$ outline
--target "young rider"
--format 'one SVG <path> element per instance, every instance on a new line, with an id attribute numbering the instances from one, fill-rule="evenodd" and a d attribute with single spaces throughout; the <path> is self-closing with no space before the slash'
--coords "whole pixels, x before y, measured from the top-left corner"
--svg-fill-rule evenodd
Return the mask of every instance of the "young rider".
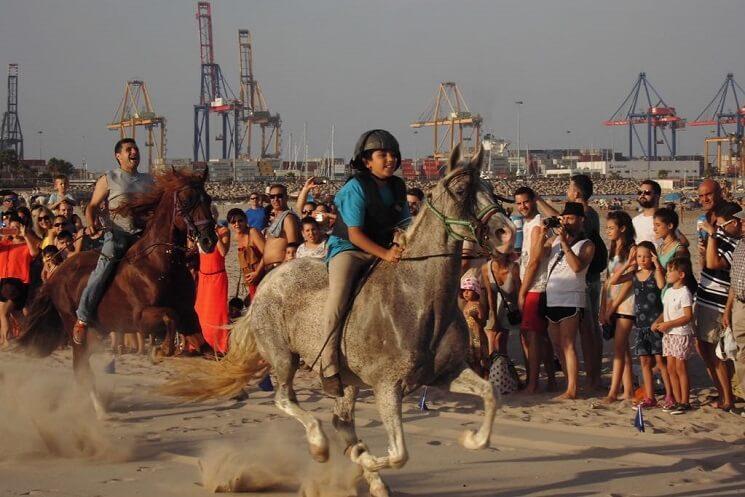
<path id="1" fill-rule="evenodd" d="M 402 248 L 392 244 L 394 229 L 409 219 L 410 215 L 406 199 L 405 182 L 394 174 L 400 165 L 401 157 L 398 141 L 388 131 L 377 129 L 364 133 L 356 144 L 351 165 L 356 172 L 338 192 L 334 199 L 339 215 L 328 243 L 329 294 L 326 305 L 325 336 L 329 337 L 320 357 L 321 378 L 324 391 L 333 396 L 342 396 L 342 386 L 339 372 L 338 355 L 343 321 L 351 295 L 362 273 L 377 258 L 396 264 L 401 258 Z"/>

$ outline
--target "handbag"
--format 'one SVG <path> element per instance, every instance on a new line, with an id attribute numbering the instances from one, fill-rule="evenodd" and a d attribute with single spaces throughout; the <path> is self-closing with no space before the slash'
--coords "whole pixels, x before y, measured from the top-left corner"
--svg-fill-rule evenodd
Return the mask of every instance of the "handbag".
<path id="1" fill-rule="evenodd" d="M 491 266 L 491 262 L 490 264 L 489 268 L 494 279 L 495 285 L 504 303 L 507 310 L 507 319 L 510 324 L 514 326 L 520 324 L 522 320 L 521 310 L 512 307 L 509 301 L 506 297 L 500 286 Z"/>
<path id="2" fill-rule="evenodd" d="M 729 361 L 727 360 L 735 361 L 737 356 L 738 348 L 737 344 L 734 338 L 734 335 L 731 328 L 728 327 L 724 329 L 721 337 L 716 345 L 715 352 L 718 358 L 723 361 Z"/>

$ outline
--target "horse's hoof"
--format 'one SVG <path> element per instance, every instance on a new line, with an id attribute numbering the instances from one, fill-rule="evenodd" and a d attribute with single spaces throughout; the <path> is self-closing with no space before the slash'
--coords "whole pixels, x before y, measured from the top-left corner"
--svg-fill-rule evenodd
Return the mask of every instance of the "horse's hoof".
<path id="1" fill-rule="evenodd" d="M 459 443 L 465 448 L 471 450 L 477 450 L 484 449 L 488 444 L 488 440 L 482 441 L 477 440 L 477 435 L 475 431 L 469 430 L 465 430 L 459 438 Z"/>
<path id="2" fill-rule="evenodd" d="M 327 445 L 321 446 L 317 445 L 309 444 L 309 451 L 311 455 L 315 461 L 321 463 L 325 463 L 329 458 L 329 449 Z"/>

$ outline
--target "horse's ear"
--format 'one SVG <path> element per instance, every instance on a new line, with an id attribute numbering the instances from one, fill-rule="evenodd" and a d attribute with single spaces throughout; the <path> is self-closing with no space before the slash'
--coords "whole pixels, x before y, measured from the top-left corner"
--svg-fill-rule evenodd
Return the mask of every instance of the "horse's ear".
<path id="1" fill-rule="evenodd" d="M 483 148 L 480 143 L 470 161 L 469 166 L 471 168 L 478 172 L 481 168 L 483 160 Z"/>
<path id="2" fill-rule="evenodd" d="M 201 181 L 204 183 L 208 180 L 209 174 L 209 170 L 208 166 L 205 166 L 203 170 L 202 175 Z"/>
<path id="3" fill-rule="evenodd" d="M 459 168 L 459 163 L 461 159 L 461 145 L 459 142 L 453 149 L 450 155 L 447 168 L 445 175 L 447 175 Z"/>

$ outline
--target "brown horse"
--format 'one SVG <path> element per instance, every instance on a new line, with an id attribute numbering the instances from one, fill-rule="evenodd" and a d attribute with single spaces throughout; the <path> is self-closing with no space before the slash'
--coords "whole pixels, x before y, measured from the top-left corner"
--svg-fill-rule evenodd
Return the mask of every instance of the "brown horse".
<path id="1" fill-rule="evenodd" d="M 204 189 L 207 171 L 202 174 L 183 173 L 174 170 L 156 176 L 154 188 L 150 192 L 134 195 L 117 209 L 117 213 L 144 220 L 145 226 L 141 239 L 134 243 L 120 262 L 98 308 L 98 316 L 92 326 L 98 333 L 91 331 L 83 345 L 73 344 L 73 366 L 78 382 L 89 389 L 96 413 L 103 416 L 104 410 L 96 394 L 89 359 L 101 334 L 124 330 L 136 330 L 155 336 L 165 336 L 159 353 L 172 356 L 176 332 L 191 334 L 199 332 L 200 327 L 194 307 L 196 289 L 194 281 L 187 267 L 185 245 L 188 238 L 194 239 L 203 251 L 211 253 L 216 243 L 215 223 L 210 210 L 211 199 Z M 88 251 L 71 256 L 60 265 L 33 300 L 28 317 L 23 324 L 18 346 L 42 358 L 50 355 L 65 339 L 66 334 L 71 332 L 76 319 L 76 311 L 81 294 L 99 257 L 98 251 Z"/>

